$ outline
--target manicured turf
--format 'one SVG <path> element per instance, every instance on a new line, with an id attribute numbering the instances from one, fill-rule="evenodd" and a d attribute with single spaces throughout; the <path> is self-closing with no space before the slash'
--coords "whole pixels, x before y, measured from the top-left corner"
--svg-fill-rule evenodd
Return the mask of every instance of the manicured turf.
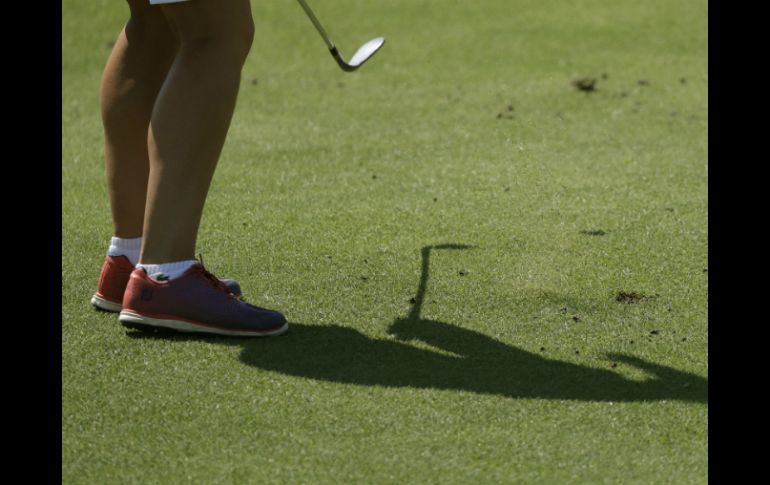
<path id="1" fill-rule="evenodd" d="M 260 340 L 153 335 L 124 329 L 113 315 L 95 312 L 89 304 L 112 229 L 104 179 L 98 98 L 99 78 L 111 44 L 128 14 L 123 1 L 70 0 L 63 9 L 62 66 L 62 381 L 62 470 L 64 483 L 224 483 L 706 483 L 708 462 L 707 147 L 708 114 L 707 7 L 706 1 L 407 1 L 318 0 L 310 3 L 346 57 L 373 36 L 384 35 L 388 43 L 361 71 L 347 75 L 338 68 L 295 1 L 253 2 L 257 35 L 244 71 L 238 106 L 204 214 L 198 246 L 210 270 L 239 280 L 249 301 L 284 311 L 292 324 L 288 335 Z M 596 78 L 594 92 L 580 92 L 571 82 L 581 78 Z"/>

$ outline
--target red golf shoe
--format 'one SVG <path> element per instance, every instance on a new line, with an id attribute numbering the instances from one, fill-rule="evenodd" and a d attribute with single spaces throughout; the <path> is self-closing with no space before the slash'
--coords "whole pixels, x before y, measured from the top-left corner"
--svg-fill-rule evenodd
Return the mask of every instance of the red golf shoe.
<path id="1" fill-rule="evenodd" d="M 110 312 L 120 312 L 122 308 L 122 303 L 125 291 L 129 278 L 135 267 L 126 256 L 107 256 L 103 265 L 96 293 L 92 296 L 91 303 L 96 307 L 102 310 Z M 235 280 L 229 279 L 221 279 L 222 283 L 227 287 L 229 291 L 239 298 L 242 296 L 240 285 Z"/>
<path id="2" fill-rule="evenodd" d="M 144 269 L 138 268 L 131 273 L 122 304 L 124 305 L 118 320 L 127 327 L 159 327 L 172 329 L 183 332 L 196 332 L 232 336 L 243 336 L 252 337 L 282 334 L 288 330 L 288 324 L 284 316 L 279 312 L 262 308 L 246 303 L 230 292 L 224 283 L 206 270 L 201 264 L 195 264 L 182 275 L 170 280 L 159 281 L 149 277 Z"/>

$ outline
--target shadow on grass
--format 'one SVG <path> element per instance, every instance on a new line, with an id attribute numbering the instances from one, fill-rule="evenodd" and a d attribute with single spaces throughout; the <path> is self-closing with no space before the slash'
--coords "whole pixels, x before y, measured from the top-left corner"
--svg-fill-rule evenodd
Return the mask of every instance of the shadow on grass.
<path id="1" fill-rule="evenodd" d="M 639 401 L 672 400 L 706 403 L 708 399 L 708 381 L 700 376 L 649 362 L 631 355 L 609 354 L 609 359 L 647 371 L 652 377 L 642 381 L 628 379 L 610 369 L 598 369 L 551 359 L 503 343 L 478 332 L 454 326 L 444 322 L 422 319 L 420 312 L 427 285 L 431 249 L 467 249 L 471 247 L 453 244 L 426 247 L 422 249 L 422 276 L 412 310 L 406 318 L 395 320 L 388 328 L 389 339 L 374 339 L 344 325 L 313 325 L 291 322 L 289 333 L 281 337 L 253 340 L 215 337 L 214 341 L 243 347 L 240 360 L 251 366 L 284 374 L 333 382 L 370 386 L 403 387 L 456 390 L 510 397 L 592 401 Z M 131 336 L 139 338 L 211 339 L 203 336 L 184 336 L 167 332 L 151 334 L 132 331 Z M 413 346 L 407 342 L 416 340 L 445 351 L 439 352 Z"/>

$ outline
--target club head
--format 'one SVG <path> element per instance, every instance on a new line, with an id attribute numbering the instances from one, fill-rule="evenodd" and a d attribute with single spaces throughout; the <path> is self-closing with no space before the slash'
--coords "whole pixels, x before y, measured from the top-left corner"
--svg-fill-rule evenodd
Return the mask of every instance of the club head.
<path id="1" fill-rule="evenodd" d="M 381 48 L 385 41 L 384 37 L 378 37 L 367 42 L 358 49 L 349 62 L 345 62 L 342 58 L 335 46 L 330 51 L 334 58 L 342 69 L 347 72 L 355 71 L 374 54 Z"/>

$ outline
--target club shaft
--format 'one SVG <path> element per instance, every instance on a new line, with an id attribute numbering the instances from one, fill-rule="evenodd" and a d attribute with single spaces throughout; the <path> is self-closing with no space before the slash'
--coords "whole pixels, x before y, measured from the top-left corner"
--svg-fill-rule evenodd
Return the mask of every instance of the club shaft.
<path id="1" fill-rule="evenodd" d="M 335 46 L 324 29 L 307 3 L 303 0 L 298 0 L 299 3 L 305 11 L 308 16 L 325 42 L 328 48 L 331 50 L 335 49 Z"/>

